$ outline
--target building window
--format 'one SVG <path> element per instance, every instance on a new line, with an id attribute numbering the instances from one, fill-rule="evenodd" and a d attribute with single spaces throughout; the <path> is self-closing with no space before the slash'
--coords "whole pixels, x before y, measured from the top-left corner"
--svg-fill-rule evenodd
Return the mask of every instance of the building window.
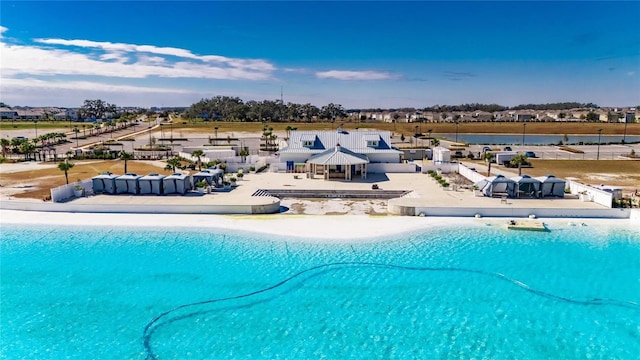
<path id="1" fill-rule="evenodd" d="M 377 140 L 368 140 L 367 142 L 367 146 L 370 147 L 378 147 L 379 143 L 379 141 Z"/>
<path id="2" fill-rule="evenodd" d="M 303 146 L 306 147 L 312 147 L 314 145 L 314 141 L 312 140 L 304 140 L 303 142 Z"/>

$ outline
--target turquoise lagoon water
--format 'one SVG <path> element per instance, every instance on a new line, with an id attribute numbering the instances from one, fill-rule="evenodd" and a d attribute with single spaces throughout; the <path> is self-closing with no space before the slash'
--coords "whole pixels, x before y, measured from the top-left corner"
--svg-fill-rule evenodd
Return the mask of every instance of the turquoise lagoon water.
<path id="1" fill-rule="evenodd" d="M 2 226 L 1 267 L 0 357 L 11 359 L 146 359 L 228 359 L 233 358 L 328 359 L 529 359 L 558 358 L 635 359 L 640 350 L 640 234 L 626 227 L 555 226 L 547 233 L 508 231 L 501 227 L 471 224 L 467 226 L 439 228 L 368 241 L 361 240 L 343 244 L 300 242 L 285 238 L 211 229 L 194 230 L 132 229 Z"/>

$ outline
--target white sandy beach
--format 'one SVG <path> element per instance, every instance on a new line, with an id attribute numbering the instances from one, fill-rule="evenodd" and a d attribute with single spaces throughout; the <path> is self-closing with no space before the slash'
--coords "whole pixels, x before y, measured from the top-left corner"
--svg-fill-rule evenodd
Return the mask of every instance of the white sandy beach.
<path id="1" fill-rule="evenodd" d="M 162 228 L 201 228 L 224 229 L 293 237 L 302 240 L 317 241 L 321 239 L 329 241 L 341 241 L 359 239 L 372 239 L 436 227 L 469 225 L 486 226 L 504 226 L 508 220 L 504 218 L 481 218 L 421 217 L 394 216 L 344 215 L 210 215 L 138 214 L 74 213 L 0 210 L 0 225 L 9 224 L 42 225 L 75 225 L 145 227 Z M 635 228 L 629 219 L 540 219 L 551 226 L 585 226 L 621 226 Z"/>

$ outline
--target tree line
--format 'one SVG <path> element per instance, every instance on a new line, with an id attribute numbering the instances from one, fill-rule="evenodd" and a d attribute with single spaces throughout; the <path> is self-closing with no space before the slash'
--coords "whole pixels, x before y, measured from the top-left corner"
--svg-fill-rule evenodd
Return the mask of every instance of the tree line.
<path id="1" fill-rule="evenodd" d="M 200 118 L 206 121 L 235 121 L 258 122 L 264 121 L 279 122 L 302 121 L 310 122 L 316 120 L 328 120 L 330 121 L 346 117 L 347 114 L 342 105 L 331 103 L 319 108 L 311 104 L 284 103 L 279 100 L 269 100 L 257 101 L 253 100 L 245 102 L 241 99 L 237 97 L 221 96 L 217 96 L 209 99 L 203 99 L 192 105 L 184 112 L 183 116 L 192 119 Z"/>

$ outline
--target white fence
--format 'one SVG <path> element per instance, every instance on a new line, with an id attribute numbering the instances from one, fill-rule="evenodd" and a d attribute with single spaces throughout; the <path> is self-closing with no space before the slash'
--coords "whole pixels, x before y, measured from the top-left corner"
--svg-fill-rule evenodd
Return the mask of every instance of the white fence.
<path id="1" fill-rule="evenodd" d="M 71 199 L 75 197 L 74 191 L 76 185 L 82 186 L 84 190 L 82 196 L 93 193 L 93 183 L 91 179 L 81 181 L 69 184 L 50 189 L 51 199 L 54 202 L 62 202 Z"/>
<path id="2" fill-rule="evenodd" d="M 458 169 L 459 175 L 463 176 L 475 184 L 476 183 L 485 179 L 487 178 L 483 175 L 473 170 L 462 164 L 459 164 Z"/>
<path id="3" fill-rule="evenodd" d="M 371 163 L 367 164 L 367 173 L 413 173 L 418 171 L 418 165 L 414 163 L 408 162 L 410 163 Z"/>
<path id="4" fill-rule="evenodd" d="M 436 171 L 440 170 L 443 173 L 450 173 L 456 171 L 458 171 L 458 163 L 442 163 L 434 164 L 430 162 L 425 162 L 422 167 L 422 173 L 425 173 L 430 170 Z"/>
<path id="5" fill-rule="evenodd" d="M 269 163 L 273 163 L 278 161 L 278 158 L 274 156 L 266 156 L 250 155 L 246 157 L 244 162 L 242 161 L 242 157 L 237 156 L 230 158 L 221 159 L 226 165 L 226 172 L 237 172 L 241 166 L 246 172 L 250 166 L 254 166 L 256 170 Z M 197 162 L 197 157 L 192 156 L 190 153 L 180 152 L 177 154 L 181 157 L 193 162 Z M 211 159 L 203 156 L 200 158 L 202 165 L 217 159 Z"/>
<path id="6" fill-rule="evenodd" d="M 596 203 L 607 207 L 612 209 L 613 203 L 613 193 L 608 192 L 588 185 L 573 181 L 567 180 L 567 186 L 570 190 L 572 194 L 577 194 L 585 201 L 592 201 Z"/>

